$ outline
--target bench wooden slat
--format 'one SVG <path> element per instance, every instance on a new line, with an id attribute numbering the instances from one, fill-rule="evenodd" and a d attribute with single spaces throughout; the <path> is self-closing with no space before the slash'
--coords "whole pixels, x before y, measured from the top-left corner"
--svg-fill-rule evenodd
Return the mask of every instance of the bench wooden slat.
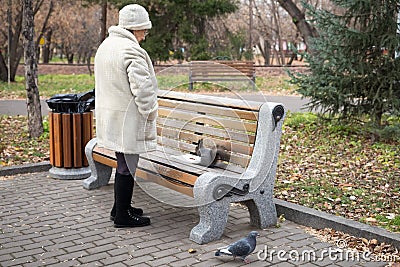
<path id="1" fill-rule="evenodd" d="M 181 100 L 188 103 L 197 103 L 220 107 L 225 107 L 237 109 L 247 110 L 254 111 L 258 112 L 260 108 L 263 103 L 252 101 L 244 101 L 241 99 L 227 98 L 223 98 L 223 103 L 221 103 L 221 97 L 217 98 L 211 95 L 210 96 L 206 95 L 198 95 L 172 91 L 160 90 L 159 89 L 158 98 L 162 99 Z"/>
<path id="2" fill-rule="evenodd" d="M 250 61 L 196 61 L 192 61 L 190 64 L 191 75 L 197 75 L 200 71 L 200 73 L 204 73 L 208 71 L 211 72 L 222 72 L 231 73 L 240 72 L 248 77 L 253 79 L 255 75 L 255 69 L 254 62 Z"/>
<path id="3" fill-rule="evenodd" d="M 218 107 L 207 105 L 196 103 L 183 103 L 175 100 L 167 99 L 160 99 L 158 102 L 159 106 L 184 110 L 200 112 L 207 114 L 213 114 L 217 115 L 222 116 L 237 118 L 248 120 L 257 120 L 258 113 L 251 111 L 244 110 L 238 109 L 232 110 L 234 109 L 223 107 Z"/>
<path id="4" fill-rule="evenodd" d="M 161 107 L 158 110 L 158 116 L 164 117 L 187 121 L 194 121 L 192 122 L 202 123 L 213 126 L 226 129 L 226 128 L 233 129 L 240 131 L 256 132 L 257 124 L 253 122 L 235 120 L 224 118 L 219 117 L 214 119 L 213 117 L 189 112 L 185 112 Z"/>
<path id="5" fill-rule="evenodd" d="M 191 187 L 185 186 L 178 183 L 175 183 L 171 181 L 165 179 L 159 176 L 141 169 L 137 169 L 136 174 L 136 176 L 140 178 L 160 185 L 178 192 L 182 193 L 191 197 L 193 197 L 193 188 Z"/>
<path id="6" fill-rule="evenodd" d="M 157 139 L 158 143 L 162 146 L 166 146 L 172 148 L 177 148 L 185 152 L 186 153 L 195 153 L 195 151 L 196 145 L 183 142 L 175 139 L 171 139 L 166 137 L 158 137 Z M 250 157 L 242 154 L 235 154 L 231 153 L 229 159 L 224 159 L 231 163 L 239 165 L 243 167 L 247 167 L 250 159 Z"/>
<path id="7" fill-rule="evenodd" d="M 246 142 L 244 143 L 254 144 L 255 140 L 255 135 L 250 133 L 238 132 L 228 129 L 224 129 L 204 127 L 199 127 L 199 125 L 192 122 L 188 122 L 173 120 L 171 119 L 158 117 L 157 124 L 161 127 L 165 127 L 174 128 L 182 130 L 195 132 L 198 133 L 210 135 L 240 142 Z"/>
<path id="8" fill-rule="evenodd" d="M 165 165 L 160 163 L 164 163 L 160 161 L 153 161 L 154 158 L 150 155 L 151 156 L 147 155 L 148 156 L 141 157 L 138 168 L 143 168 L 152 171 L 163 176 L 169 177 L 175 180 L 177 180 L 183 183 L 188 185 L 193 186 L 195 182 L 197 179 L 198 175 L 194 175 L 177 169 L 178 168 L 173 168 L 173 166 L 168 166 L 168 161 L 164 162 L 166 164 Z"/>
<path id="9" fill-rule="evenodd" d="M 206 168 L 202 166 L 196 165 L 189 163 L 180 162 L 176 160 L 172 159 L 175 166 L 187 172 L 198 176 L 207 171 L 223 172 L 227 171 L 231 175 L 240 174 L 246 169 L 233 165 L 224 165 L 225 169 L 213 168 Z M 167 158 L 165 154 L 170 155 L 174 155 L 178 156 L 182 154 L 182 152 L 175 150 L 177 149 L 171 148 L 158 146 L 156 151 L 154 151 L 141 155 L 141 158 L 167 164 L 171 158 Z M 116 169 L 116 159 L 115 152 L 101 147 L 96 146 L 93 151 L 93 156 L 97 161 L 112 167 Z"/>
<path id="10" fill-rule="evenodd" d="M 197 143 L 201 139 L 205 139 L 210 140 L 216 144 L 222 146 L 226 148 L 226 150 L 241 154 L 252 155 L 253 147 L 250 147 L 249 144 L 242 144 L 231 142 L 228 140 L 223 140 L 215 138 L 211 136 L 200 135 L 188 132 L 185 132 L 179 129 L 173 128 L 167 128 L 157 127 L 157 134 L 160 136 L 164 136 L 173 139 L 188 141 L 193 143 Z"/>
<path id="11" fill-rule="evenodd" d="M 224 76 L 215 75 L 211 75 L 206 77 L 202 76 L 196 77 L 197 76 L 192 77 L 192 81 L 199 82 L 218 82 L 216 81 L 225 82 L 236 81 L 240 82 L 241 81 L 246 82 L 242 77 L 228 76 L 230 77 Z"/>
<path id="12" fill-rule="evenodd" d="M 113 168 L 117 168 L 117 163 L 115 158 L 108 157 L 108 156 L 102 153 L 98 153 L 98 152 L 94 150 L 93 153 L 93 158 L 96 162 L 100 162 L 100 163 L 104 164 Z"/>
<path id="13" fill-rule="evenodd" d="M 196 145 L 192 144 L 191 144 L 174 139 L 170 139 L 170 138 L 164 136 L 164 137 L 157 136 L 157 143 L 162 146 L 166 146 L 179 149 L 179 150 L 189 152 L 190 154 L 190 152 L 194 153 L 195 151 Z"/>
<path id="14" fill-rule="evenodd" d="M 167 166 L 160 164 L 161 163 L 167 164 L 169 160 L 160 160 L 160 158 L 152 155 L 153 152 L 145 154 L 141 155 L 138 167 L 147 169 L 175 179 L 187 184 L 193 185 L 198 176 L 198 175 L 202 174 L 197 170 L 195 171 L 191 169 L 190 173 L 177 170 Z M 93 158 L 97 161 L 106 165 L 116 168 L 117 166 L 115 152 L 101 147 L 96 146 L 93 151 Z M 197 172 L 197 176 L 194 173 Z"/>
<path id="15" fill-rule="evenodd" d="M 253 61 L 241 62 L 243 61 L 193 61 L 190 63 L 189 80 L 189 90 L 193 90 L 193 84 L 197 82 L 218 82 L 218 85 L 225 86 L 223 83 L 226 82 L 236 82 L 235 85 L 231 84 L 227 85 L 229 88 L 238 86 L 243 87 L 242 83 L 237 82 L 245 82 L 254 89 L 255 87 L 255 67 Z"/>
<path id="16" fill-rule="evenodd" d="M 215 167 L 210 168 L 206 168 L 203 166 L 193 164 L 184 162 L 174 158 L 170 157 L 166 160 L 166 153 L 168 156 L 173 155 L 177 156 L 182 155 L 182 152 L 176 150 L 172 148 L 163 147 L 158 150 L 151 153 L 151 159 L 166 162 L 173 162 L 174 166 L 176 166 L 189 172 L 195 172 L 198 176 L 206 172 L 226 173 L 234 176 L 243 173 L 245 169 L 237 165 L 230 164 L 230 165 L 222 163 L 218 163 Z"/>
<path id="17" fill-rule="evenodd" d="M 212 76 L 218 76 L 222 77 L 224 75 L 228 75 L 233 77 L 238 76 L 236 77 L 240 77 L 245 80 L 247 79 L 251 80 L 247 77 L 246 73 L 236 70 L 228 71 L 219 69 L 211 68 L 205 69 L 200 69 L 195 72 L 192 73 L 192 78 L 197 77 Z"/>

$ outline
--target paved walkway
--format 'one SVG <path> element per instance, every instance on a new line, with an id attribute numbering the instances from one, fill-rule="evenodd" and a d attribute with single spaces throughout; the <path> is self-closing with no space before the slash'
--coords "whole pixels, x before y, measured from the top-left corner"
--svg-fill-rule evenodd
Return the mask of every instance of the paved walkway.
<path id="1" fill-rule="evenodd" d="M 206 245 L 199 245 L 190 241 L 188 237 L 190 230 L 199 220 L 195 208 L 180 208 L 164 204 L 146 194 L 141 188 L 135 187 L 134 198 L 136 206 L 144 208 L 146 214 L 152 218 L 152 225 L 143 228 L 115 229 L 109 219 L 109 212 L 113 199 L 113 184 L 91 191 L 83 189 L 80 181 L 55 180 L 47 176 L 47 172 L 0 177 L 0 217 L 1 221 L 0 234 L 0 266 L 166 266 L 344 266 L 385 266 L 385 263 L 365 262 L 358 260 L 346 260 L 344 253 L 330 253 L 337 247 L 322 242 L 306 233 L 302 227 L 286 220 L 279 228 L 273 227 L 260 231 L 256 251 L 248 257 L 252 262 L 247 265 L 240 261 L 227 257 L 215 257 L 214 253 L 217 248 L 224 246 L 245 235 L 254 228 L 249 227 L 248 212 L 240 206 L 232 206 L 229 221 L 222 239 Z M 313 251 L 319 259 L 314 261 L 304 260 L 294 260 L 297 255 L 301 255 L 304 250 Z M 267 246 L 270 254 L 260 253 Z M 195 253 L 189 253 L 188 249 L 194 249 Z M 283 261 L 289 257 L 290 261 Z"/>

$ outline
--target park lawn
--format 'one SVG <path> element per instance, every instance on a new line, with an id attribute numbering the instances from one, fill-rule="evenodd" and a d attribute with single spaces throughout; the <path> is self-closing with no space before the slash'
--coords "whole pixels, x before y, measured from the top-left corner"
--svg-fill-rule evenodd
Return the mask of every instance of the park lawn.
<path id="1" fill-rule="evenodd" d="M 400 232 L 400 141 L 371 141 L 371 136 L 359 125 L 340 126 L 328 120 L 319 118 L 315 115 L 310 113 L 289 113 L 284 124 L 276 180 L 275 197 L 291 202 L 381 227 L 394 232 Z M 26 116 L 0 116 L 0 122 L 2 126 L 0 132 L 0 165 L 6 166 L 45 161 L 49 161 L 48 127 L 47 116 L 44 120 L 45 132 L 42 137 L 35 139 L 28 139 Z"/>
<path id="2" fill-rule="evenodd" d="M 94 77 L 87 74 L 67 75 L 61 75 L 47 74 L 45 75 L 39 75 L 38 79 L 38 83 L 39 93 L 41 98 L 46 99 L 56 94 L 79 93 L 88 91 L 94 89 Z M 22 99 L 26 98 L 25 83 L 25 78 L 22 76 L 16 76 L 15 81 L 9 85 L 8 83 L 4 82 L 0 82 L 0 99 Z"/>
<path id="3" fill-rule="evenodd" d="M 340 125 L 336 122 L 323 119 L 312 113 L 297 113 L 289 115 L 284 125 L 277 174 L 277 181 L 275 191 L 275 196 L 284 200 L 349 218 L 373 225 L 377 225 L 393 232 L 400 232 L 400 136 L 395 140 L 388 140 L 374 141 L 370 132 L 358 124 L 350 124 Z"/>
<path id="4" fill-rule="evenodd" d="M 60 74 L 46 74 L 38 76 L 38 85 L 40 97 L 43 99 L 47 99 L 56 94 L 78 93 L 85 92 L 92 90 L 95 86 L 94 76 L 87 74 L 66 75 Z M 294 95 L 295 87 L 288 82 L 288 78 L 285 74 L 280 76 L 260 77 L 256 78 L 257 91 L 260 90 L 265 94 L 280 95 Z M 15 81 L 9 85 L 7 82 L 0 82 L 0 99 L 22 99 L 26 98 L 25 84 L 25 80 L 23 76 L 16 76 Z M 169 75 L 157 75 L 160 89 L 167 90 L 187 91 L 188 87 L 188 79 L 187 75 Z M 227 88 L 219 85 L 208 83 L 198 83 L 200 84 L 195 84 L 194 89 L 195 92 L 211 93 L 229 91 Z M 245 87 L 237 89 L 243 91 L 248 90 L 249 86 L 247 82 Z"/>

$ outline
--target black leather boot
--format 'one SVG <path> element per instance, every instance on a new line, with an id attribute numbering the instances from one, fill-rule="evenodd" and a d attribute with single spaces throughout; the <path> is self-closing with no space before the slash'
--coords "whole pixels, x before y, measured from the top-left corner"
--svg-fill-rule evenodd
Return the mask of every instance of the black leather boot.
<path id="1" fill-rule="evenodd" d="M 141 216 L 143 215 L 143 210 L 141 208 L 137 208 L 130 206 L 129 209 L 130 212 L 136 215 Z M 116 211 L 115 202 L 113 206 L 113 207 L 110 213 L 110 220 L 113 221 L 115 220 Z"/>
<path id="2" fill-rule="evenodd" d="M 150 219 L 136 214 L 131 211 L 131 202 L 133 190 L 134 182 L 132 175 L 124 175 L 117 173 L 116 174 L 114 185 L 115 204 L 115 208 L 116 212 L 114 220 L 114 226 L 118 228 L 125 227 L 135 227 L 146 226 L 150 224 Z"/>
<path id="3" fill-rule="evenodd" d="M 115 193 L 114 195 L 114 203 L 112 209 L 110 213 L 110 220 L 113 221 L 114 221 L 116 214 L 116 204 Z M 142 209 L 133 207 L 130 204 L 130 208 L 129 208 L 131 213 L 141 216 L 143 215 L 143 211 Z M 115 174 L 115 180 L 119 178 L 116 177 L 119 175 L 122 175 L 117 172 Z M 132 185 L 132 192 L 130 192 L 131 197 L 133 193 L 133 191 L 134 185 L 133 187 Z"/>

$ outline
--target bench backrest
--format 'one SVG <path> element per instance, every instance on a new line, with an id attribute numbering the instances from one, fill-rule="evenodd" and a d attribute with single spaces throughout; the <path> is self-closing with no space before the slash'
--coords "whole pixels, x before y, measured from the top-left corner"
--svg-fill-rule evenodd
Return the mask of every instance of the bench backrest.
<path id="1" fill-rule="evenodd" d="M 226 76 L 239 78 L 239 77 L 244 75 L 246 77 L 242 77 L 242 79 L 247 77 L 249 78 L 254 81 L 255 75 L 255 67 L 253 61 L 191 61 L 190 64 L 190 72 L 191 80 L 197 81 L 201 81 L 202 78 L 211 78 L 215 77 L 226 78 Z"/>
<path id="2" fill-rule="evenodd" d="M 257 127 L 258 112 L 262 103 L 229 98 L 191 94 L 169 91 L 160 91 L 158 98 L 159 108 L 157 125 L 158 143 L 167 149 L 173 149 L 182 153 L 195 153 L 197 144 L 200 139 L 203 139 L 206 145 L 210 147 L 214 144 L 224 148 L 228 152 L 222 160 L 231 165 L 235 165 L 239 168 L 246 168 L 252 155 Z"/>

